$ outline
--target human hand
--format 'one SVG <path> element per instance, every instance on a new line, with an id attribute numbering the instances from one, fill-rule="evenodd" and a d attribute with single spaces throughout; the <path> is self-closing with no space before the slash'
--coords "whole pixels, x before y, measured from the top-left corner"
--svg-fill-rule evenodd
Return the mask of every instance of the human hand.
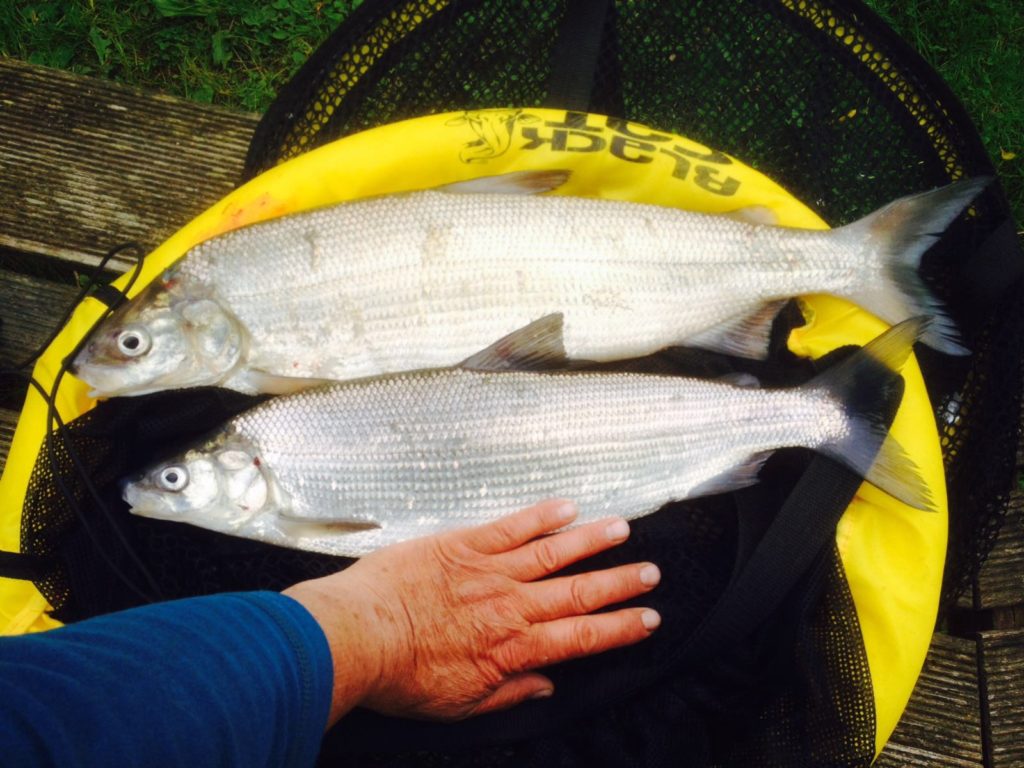
<path id="1" fill-rule="evenodd" d="M 338 574 L 301 583 L 284 592 L 302 603 L 324 628 L 334 661 L 335 687 L 329 726 L 353 706 L 362 705 L 382 713 L 420 718 L 454 720 L 512 706 L 527 699 L 553 694 L 553 682 L 530 669 L 634 643 L 648 637 L 661 622 L 654 610 L 633 607 L 595 615 L 591 612 L 651 590 L 661 578 L 656 565 L 634 564 L 600 571 L 537 581 L 567 566 L 625 541 L 630 530 L 624 520 L 609 519 L 537 539 L 569 523 L 577 515 L 574 504 L 549 500 L 490 524 L 401 543 L 375 552 Z"/>

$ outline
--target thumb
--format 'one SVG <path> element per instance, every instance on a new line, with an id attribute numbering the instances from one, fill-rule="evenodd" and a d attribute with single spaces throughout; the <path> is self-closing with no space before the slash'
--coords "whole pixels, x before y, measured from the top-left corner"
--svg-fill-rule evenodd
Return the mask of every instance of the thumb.
<path id="1" fill-rule="evenodd" d="M 476 715 L 508 708 L 532 698 L 546 698 L 552 695 L 554 691 L 554 685 L 550 679 L 537 673 L 521 673 L 511 677 L 474 708 L 471 714 Z"/>

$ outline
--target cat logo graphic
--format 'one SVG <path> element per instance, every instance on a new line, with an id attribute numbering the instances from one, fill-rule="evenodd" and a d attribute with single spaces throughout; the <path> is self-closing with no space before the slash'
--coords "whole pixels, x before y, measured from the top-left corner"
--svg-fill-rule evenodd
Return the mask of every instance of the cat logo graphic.
<path id="1" fill-rule="evenodd" d="M 514 128 L 517 122 L 534 123 L 541 121 L 538 117 L 523 113 L 523 109 L 489 109 L 483 110 L 466 111 L 462 116 L 449 120 L 445 125 L 452 126 L 469 125 L 478 138 L 466 143 L 460 152 L 460 162 L 467 163 L 484 162 L 504 154 L 511 146 Z"/>

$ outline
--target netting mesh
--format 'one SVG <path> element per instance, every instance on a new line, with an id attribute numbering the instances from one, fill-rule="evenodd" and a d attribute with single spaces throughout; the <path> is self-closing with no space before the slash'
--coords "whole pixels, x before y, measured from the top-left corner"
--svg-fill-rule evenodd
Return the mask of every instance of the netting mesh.
<path id="1" fill-rule="evenodd" d="M 382 0 L 364 3 L 285 88 L 258 128 L 246 165 L 250 176 L 327 141 L 380 124 L 427 113 L 540 104 L 600 112 L 682 134 L 738 157 L 778 181 L 835 225 L 854 220 L 893 198 L 992 171 L 975 131 L 946 86 L 899 40 L 855 1 L 635 2 L 631 0 Z M 853 604 L 835 553 L 827 550 L 766 626 L 701 671 L 678 672 L 540 738 L 472 749 L 381 754 L 399 726 L 361 715 L 347 718 L 325 745 L 323 764 L 423 765 L 868 765 L 874 751 L 874 715 L 870 682 Z M 127 516 L 115 480 L 248 404 L 247 399 L 205 390 L 106 403 L 68 426 L 66 437 L 86 464 L 113 516 L 107 517 L 82 486 L 62 443 L 43 453 L 33 475 L 23 520 L 24 551 L 50 557 L 51 568 L 38 586 L 66 621 L 116 609 L 155 595 L 165 598 L 233 589 L 276 588 L 338 568 L 343 561 L 268 547 L 174 524 Z M 1022 378 L 1024 315 L 1019 291 L 998 292 L 979 283 L 974 259 L 1008 215 L 1007 202 L 994 184 L 925 257 L 925 279 L 948 302 L 973 354 L 963 359 L 918 350 L 942 441 L 949 490 L 951 532 L 944 602 L 968 584 L 996 535 L 1013 479 Z M 653 670 L 674 644 L 683 643 L 727 585 L 736 555 L 739 519 L 728 496 L 665 510 L 635 524 L 632 542 L 599 562 L 651 559 L 662 564 L 666 580 L 653 596 L 666 622 L 653 639 L 633 649 L 575 663 L 553 674 L 627 678 L 632 670 Z M 791 486 L 801 456 L 785 455 L 765 468 L 766 520 Z M 654 367 L 720 373 L 730 367 L 716 358 L 677 355 L 655 358 Z M 377 751 L 352 746 L 360 731 L 381 735 Z M 563 127 L 566 152 L 581 129 L 570 113 Z M 62 477 L 88 525 L 79 520 L 55 481 Z M 585 42 L 588 28 L 600 34 L 592 61 Z M 775 338 L 776 361 L 792 365 Z M 987 251 L 999 266 L 1007 247 Z"/>
<path id="2" fill-rule="evenodd" d="M 976 131 L 953 95 L 929 67 L 868 10 L 856 2 L 761 0 L 731 3 L 692 0 L 688 2 L 609 2 L 587 107 L 684 135 L 731 154 L 774 178 L 835 226 L 857 219 L 898 196 L 940 186 L 956 178 L 994 173 Z M 310 147 L 378 124 L 427 113 L 547 103 L 552 61 L 571 64 L 574 48 L 551 43 L 600 3 L 543 0 L 423 2 L 382 2 L 362 7 L 313 57 L 269 110 L 251 145 L 246 174 L 250 176 Z M 1013 479 L 1021 385 L 1022 328 L 1018 295 L 1011 293 L 995 307 L 972 299 L 972 254 L 1010 213 L 1004 196 L 996 183 L 926 256 L 922 270 L 929 285 L 952 309 L 974 356 L 963 361 L 923 351 L 920 355 L 942 435 L 953 518 L 943 605 L 968 586 L 997 533 Z M 356 64 L 346 57 L 382 28 L 390 29 L 407 16 L 416 30 L 402 37 L 392 32 L 384 52 Z M 995 431 L 966 431 L 963 418 L 944 418 L 951 408 L 969 411 Z M 335 85 L 344 73 L 348 87 L 343 94 Z"/>

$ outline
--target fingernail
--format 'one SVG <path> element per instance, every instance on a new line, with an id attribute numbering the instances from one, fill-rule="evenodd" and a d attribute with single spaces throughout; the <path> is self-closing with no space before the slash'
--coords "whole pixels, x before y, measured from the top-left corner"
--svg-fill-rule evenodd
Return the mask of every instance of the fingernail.
<path id="1" fill-rule="evenodd" d="M 543 699 L 550 698 L 553 694 L 553 688 L 546 688 L 537 691 L 530 695 L 530 699 Z"/>
<path id="2" fill-rule="evenodd" d="M 659 568 L 653 564 L 647 564 L 640 570 L 639 574 L 641 583 L 646 586 L 653 586 L 659 583 L 661 576 Z"/>
<path id="3" fill-rule="evenodd" d="M 605 530 L 607 538 L 613 541 L 626 539 L 629 534 L 629 526 L 627 522 L 621 519 L 613 522 L 608 525 Z"/>
<path id="4" fill-rule="evenodd" d="M 661 624 L 661 618 L 657 611 L 650 609 L 645 609 L 641 615 L 641 620 L 645 628 L 650 631 L 656 629 Z"/>
<path id="5" fill-rule="evenodd" d="M 558 507 L 556 511 L 557 517 L 561 520 L 568 521 L 574 518 L 577 514 L 577 506 L 572 502 L 565 502 Z"/>

